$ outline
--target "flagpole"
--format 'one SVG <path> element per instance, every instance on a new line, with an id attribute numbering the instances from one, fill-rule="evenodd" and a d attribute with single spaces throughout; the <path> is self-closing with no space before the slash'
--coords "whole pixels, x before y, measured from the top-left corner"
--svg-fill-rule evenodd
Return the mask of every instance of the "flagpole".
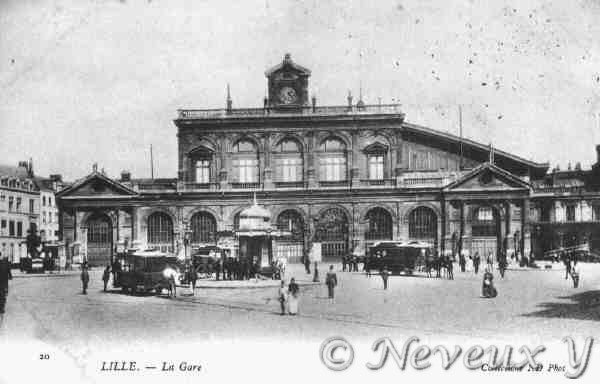
<path id="1" fill-rule="evenodd" d="M 462 170 L 464 166 L 463 165 L 463 136 L 462 115 L 462 106 L 460 105 L 458 106 L 459 114 L 459 135 L 460 155 L 459 166 L 459 170 Z"/>
<path id="2" fill-rule="evenodd" d="M 153 148 L 151 143 L 150 148 L 150 154 L 151 172 L 151 178 L 153 181 L 154 177 L 153 160 Z"/>

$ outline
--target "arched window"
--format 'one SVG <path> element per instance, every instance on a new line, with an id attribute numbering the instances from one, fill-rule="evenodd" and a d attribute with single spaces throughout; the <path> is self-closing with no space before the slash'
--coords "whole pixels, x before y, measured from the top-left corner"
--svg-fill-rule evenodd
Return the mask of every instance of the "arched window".
<path id="1" fill-rule="evenodd" d="M 273 156 L 275 162 L 276 182 L 287 183 L 301 182 L 303 179 L 303 156 L 301 146 L 297 141 L 290 139 L 283 139 L 276 147 Z"/>
<path id="2" fill-rule="evenodd" d="M 105 265 L 111 262 L 112 248 L 112 227 L 110 219 L 105 214 L 94 214 L 86 221 L 87 233 L 87 260 L 90 265 Z"/>
<path id="3" fill-rule="evenodd" d="M 234 183 L 259 183 L 259 166 L 258 151 L 255 144 L 251 141 L 246 139 L 242 139 L 233 146 L 233 161 L 234 176 L 233 174 Z"/>
<path id="4" fill-rule="evenodd" d="M 316 231 L 316 240 L 322 243 L 322 255 L 325 260 L 338 259 L 346 254 L 348 250 L 349 228 L 347 216 L 343 210 L 339 208 L 330 208 L 322 213 L 318 221 Z"/>
<path id="5" fill-rule="evenodd" d="M 170 217 L 166 214 L 162 212 L 155 212 L 148 217 L 147 223 L 148 243 L 149 247 L 158 249 L 164 252 L 174 252 L 173 239 L 174 235 L 173 230 L 173 223 Z"/>
<path id="6" fill-rule="evenodd" d="M 386 176 L 386 164 L 388 148 L 387 146 L 378 142 L 376 142 L 366 147 L 363 150 L 367 158 L 367 162 L 368 180 L 383 180 Z"/>
<path id="7" fill-rule="evenodd" d="M 428 239 L 437 238 L 437 217 L 435 213 L 431 208 L 425 207 L 418 207 L 409 214 L 409 237 L 412 239 Z"/>
<path id="8" fill-rule="evenodd" d="M 367 222 L 367 228 L 365 234 L 365 238 L 368 240 L 373 240 L 377 239 L 384 240 L 392 240 L 393 227 L 391 214 L 386 210 L 380 207 L 369 210 L 366 216 Z"/>
<path id="9" fill-rule="evenodd" d="M 193 182 L 201 184 L 209 184 L 214 178 L 214 150 L 204 146 L 200 146 L 189 152 L 189 157 L 191 163 L 191 167 L 193 171 Z"/>
<path id="10" fill-rule="evenodd" d="M 288 232 L 292 235 L 290 237 L 295 240 L 303 240 L 304 236 L 304 226 L 303 221 L 301 215 L 297 211 L 293 210 L 285 210 L 278 216 L 277 221 L 277 228 L 281 231 Z"/>
<path id="11" fill-rule="evenodd" d="M 216 221 L 214 217 L 209 213 L 204 212 L 200 212 L 193 215 L 191 219 L 191 243 L 196 244 L 205 243 L 216 244 Z"/>
<path id="12" fill-rule="evenodd" d="M 320 166 L 320 180 L 327 182 L 331 181 L 336 182 L 347 180 L 347 171 L 346 148 L 345 144 L 340 140 L 336 138 L 327 138 L 321 145 Z"/>

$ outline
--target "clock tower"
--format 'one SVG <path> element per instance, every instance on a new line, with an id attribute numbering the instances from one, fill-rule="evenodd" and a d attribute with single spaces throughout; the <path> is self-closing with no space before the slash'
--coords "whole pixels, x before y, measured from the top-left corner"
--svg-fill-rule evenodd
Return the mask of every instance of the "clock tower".
<path id="1" fill-rule="evenodd" d="M 268 98 L 267 102 L 269 107 L 284 112 L 298 110 L 309 104 L 308 91 L 308 79 L 311 73 L 309 70 L 293 62 L 289 53 L 284 56 L 283 61 L 279 64 L 265 72 L 268 82 Z"/>

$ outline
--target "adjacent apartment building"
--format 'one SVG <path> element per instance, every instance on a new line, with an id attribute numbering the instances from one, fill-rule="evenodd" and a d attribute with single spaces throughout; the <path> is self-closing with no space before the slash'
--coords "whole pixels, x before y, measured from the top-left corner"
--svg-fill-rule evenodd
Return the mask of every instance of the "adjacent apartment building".
<path id="1" fill-rule="evenodd" d="M 25 242 L 29 230 L 37 230 L 40 208 L 40 191 L 35 182 L 31 161 L 22 161 L 16 166 L 0 165 L 0 249 L 3 255 L 7 255 L 9 260 L 13 264 L 18 264 L 20 259 L 27 256 L 27 250 Z"/>

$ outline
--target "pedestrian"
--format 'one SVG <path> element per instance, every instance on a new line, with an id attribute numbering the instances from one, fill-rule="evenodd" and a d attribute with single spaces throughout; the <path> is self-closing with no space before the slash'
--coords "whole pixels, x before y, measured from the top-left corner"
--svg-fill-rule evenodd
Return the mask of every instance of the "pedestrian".
<path id="1" fill-rule="evenodd" d="M 562 261 L 565 266 L 565 279 L 568 279 L 568 277 L 571 273 L 571 269 L 572 269 L 570 260 L 569 259 L 566 253 L 562 253 L 561 256 Z"/>
<path id="2" fill-rule="evenodd" d="M 288 294 L 288 290 L 285 286 L 285 281 L 282 280 L 281 283 L 278 293 L 278 300 L 280 304 L 281 311 L 280 315 L 282 315 L 282 316 L 286 314 L 286 303 Z"/>
<path id="3" fill-rule="evenodd" d="M 474 273 L 477 274 L 478 274 L 479 267 L 481 260 L 480 256 L 478 252 L 475 252 L 473 259 L 473 265 Z"/>
<path id="4" fill-rule="evenodd" d="M 12 279 L 11 269 L 10 268 L 10 264 L 6 256 L 2 257 L 2 255 L 0 252 L 0 315 L 3 315 L 5 312 L 5 307 L 7 299 L 8 293 L 8 281 Z"/>
<path id="5" fill-rule="evenodd" d="M 358 272 L 358 257 L 354 255 L 353 256 L 352 258 L 353 272 Z"/>
<path id="6" fill-rule="evenodd" d="M 388 281 L 389 273 L 387 269 L 388 268 L 384 266 L 380 273 L 383 281 L 384 286 L 384 290 L 387 290 L 388 286 Z"/>
<path id="7" fill-rule="evenodd" d="M 319 277 L 318 264 L 316 260 L 314 263 L 314 271 L 313 282 L 318 282 L 320 281 Z"/>
<path id="8" fill-rule="evenodd" d="M 493 270 L 493 256 L 492 252 L 490 252 L 487 257 L 486 261 L 487 267 L 490 271 Z"/>
<path id="9" fill-rule="evenodd" d="M 304 255 L 304 263 L 306 274 L 311 274 L 310 267 L 310 257 L 309 259 L 308 255 Z"/>
<path id="10" fill-rule="evenodd" d="M 107 265 L 103 273 L 102 279 L 104 288 L 103 289 L 104 292 L 107 292 L 107 288 L 108 282 L 110 278 L 110 265 Z"/>
<path id="11" fill-rule="evenodd" d="M 482 291 L 482 296 L 486 298 L 493 298 L 497 296 L 497 291 L 493 283 L 493 275 L 490 271 L 490 269 L 486 268 L 483 276 Z"/>
<path id="12" fill-rule="evenodd" d="M 87 291 L 89 280 L 89 276 L 87 263 L 84 262 L 82 266 L 81 276 L 82 286 L 82 294 L 87 295 Z"/>
<path id="13" fill-rule="evenodd" d="M 459 263 L 461 272 L 465 272 L 466 270 L 466 259 L 463 254 L 460 254 L 459 257 Z"/>
<path id="14" fill-rule="evenodd" d="M 328 299 L 329 297 L 331 303 L 333 303 L 334 297 L 334 290 L 338 283 L 336 274 L 335 274 L 333 265 L 330 265 L 329 271 L 326 276 L 326 280 L 325 282 L 328 288 Z"/>
<path id="15" fill-rule="evenodd" d="M 342 256 L 342 271 L 345 272 L 346 270 L 347 262 L 347 258 L 344 254 L 344 256 Z"/>
<path id="16" fill-rule="evenodd" d="M 119 278 L 119 273 L 122 271 L 121 264 L 115 257 L 115 259 L 112 264 L 111 272 L 113 276 L 113 287 L 116 287 L 117 282 Z"/>
<path id="17" fill-rule="evenodd" d="M 453 261 L 450 256 L 446 256 L 445 259 L 445 263 L 447 271 L 448 279 L 453 280 L 454 280 L 453 269 Z"/>
<path id="18" fill-rule="evenodd" d="M 288 310 L 290 315 L 298 315 L 299 291 L 299 287 L 294 278 L 291 278 L 290 283 L 288 287 L 289 296 L 288 297 Z"/>
<path id="19" fill-rule="evenodd" d="M 188 275 L 188 279 L 190 282 L 191 286 L 192 296 L 195 295 L 195 290 L 198 277 L 198 275 L 196 269 L 192 263 L 189 270 Z"/>
<path id="20" fill-rule="evenodd" d="M 501 276 L 501 278 L 504 278 L 504 276 L 507 266 L 507 261 L 505 257 L 503 257 L 499 260 L 498 264 L 499 272 Z"/>
<path id="21" fill-rule="evenodd" d="M 580 277 L 580 275 L 577 270 L 575 266 L 573 266 L 571 270 L 571 275 L 573 282 L 573 284 L 574 288 L 578 288 Z"/>

